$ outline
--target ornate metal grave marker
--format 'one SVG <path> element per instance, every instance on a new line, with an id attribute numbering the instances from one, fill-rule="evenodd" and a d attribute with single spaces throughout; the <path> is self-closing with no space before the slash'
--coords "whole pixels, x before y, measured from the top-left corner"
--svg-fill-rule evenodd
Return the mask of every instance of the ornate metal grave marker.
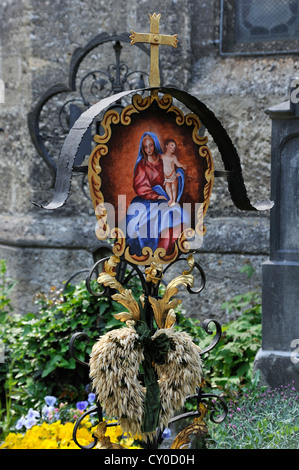
<path id="1" fill-rule="evenodd" d="M 227 410 L 225 402 L 219 396 L 203 392 L 202 357 L 216 345 L 221 336 L 221 328 L 218 322 L 207 319 L 201 326 L 211 335 L 210 324 L 215 323 L 216 332 L 210 346 L 204 350 L 195 345 L 189 335 L 174 328 L 176 318 L 175 309 L 180 302 L 176 297 L 179 286 L 184 286 L 190 294 L 199 294 L 205 286 L 205 276 L 202 268 L 193 258 L 192 250 L 205 231 L 202 220 L 207 210 L 215 176 L 226 176 L 233 201 L 241 210 L 257 210 L 271 208 L 271 202 L 252 205 L 247 196 L 238 155 L 229 137 L 216 117 L 205 105 L 184 91 L 167 87 L 160 87 L 158 57 L 159 44 L 177 45 L 177 36 L 159 35 L 159 15 L 151 15 L 151 34 L 131 32 L 132 42 L 145 41 L 151 44 L 151 60 L 150 87 L 137 90 L 130 104 L 119 113 L 111 105 L 133 92 L 124 90 L 93 105 L 76 120 L 61 149 L 53 201 L 42 208 L 55 209 L 65 203 L 68 197 L 76 154 L 84 136 L 96 116 L 107 109 L 101 122 L 101 132 L 95 136 L 96 146 L 90 155 L 88 169 L 90 191 L 98 222 L 96 233 L 99 239 L 113 239 L 112 256 L 97 262 L 87 276 L 87 288 L 95 295 L 100 296 L 109 293 L 113 299 L 125 307 L 125 311 L 114 316 L 126 325 L 103 335 L 93 347 L 89 363 L 82 363 L 89 367 L 93 388 L 97 395 L 97 406 L 82 415 L 74 427 L 74 441 L 82 448 L 114 448 L 105 434 L 107 423 L 103 421 L 103 408 L 107 416 L 117 418 L 123 430 L 142 437 L 145 447 L 157 448 L 162 439 L 162 431 L 168 424 L 187 417 L 194 417 L 193 422 L 178 435 L 171 447 L 176 449 L 188 445 L 191 434 L 203 435 L 207 430 L 204 419 L 209 409 L 203 401 L 215 397 L 224 411 L 216 420 L 210 413 L 212 422 L 220 422 L 225 418 Z M 88 447 L 81 446 L 76 437 L 82 418 L 95 411 L 99 414 L 99 424 L 92 443 Z M 207 128 L 217 144 L 225 167 L 224 171 L 215 172 L 211 154 L 202 131 L 203 127 Z M 124 265 L 131 267 L 140 280 L 143 293 L 138 299 L 125 286 L 128 279 L 121 275 Z M 183 260 L 187 265 L 182 273 L 167 284 L 164 293 L 159 290 L 163 277 L 173 263 Z M 176 415 L 189 396 L 197 398 L 197 411 Z M 91 287 L 91 277 L 104 262 L 104 271 L 97 277 L 98 284 L 105 288 L 100 292 L 94 292 Z M 70 342 L 70 353 L 76 358 L 75 343 L 78 338 L 86 339 L 85 333 L 75 333 Z M 192 111 L 186 115 L 172 101 L 173 97 Z M 200 277 L 200 286 L 194 289 L 196 270 Z M 148 96 L 140 95 L 149 92 Z"/>
<path id="2" fill-rule="evenodd" d="M 174 442 L 175 449 L 188 443 L 190 434 L 202 434 L 207 431 L 203 419 L 208 409 L 200 402 L 204 396 L 200 390 L 203 385 L 201 351 L 188 334 L 172 329 L 176 319 L 175 308 L 181 301 L 173 297 L 178 293 L 178 286 L 183 284 L 191 293 L 194 282 L 193 270 L 197 267 L 201 275 L 200 293 L 205 284 L 204 273 L 191 254 L 185 259 L 190 267 L 168 284 L 162 297 L 158 293 L 163 274 L 163 264 L 169 264 L 190 251 L 189 237 L 200 238 L 203 234 L 202 218 L 207 209 L 213 185 L 214 169 L 212 157 L 207 145 L 207 137 L 200 135 L 202 124 L 195 113 L 186 114 L 173 104 L 171 95 L 166 94 L 160 99 L 157 88 L 160 84 L 158 48 L 160 44 L 176 46 L 177 36 L 159 35 L 159 15 L 154 14 L 149 16 L 151 21 L 150 35 L 131 31 L 132 42 L 147 42 L 151 43 L 150 95 L 145 97 L 135 93 L 131 103 L 119 113 L 112 108 L 106 112 L 101 122 L 102 133 L 93 137 L 97 144 L 89 157 L 88 176 L 91 196 L 98 221 L 96 233 L 99 239 L 116 239 L 113 248 L 113 256 L 105 261 L 104 270 L 98 277 L 97 282 L 115 293 L 111 296 L 128 310 L 113 316 L 127 325 L 106 334 L 93 346 L 89 365 L 93 388 L 107 416 L 117 417 L 123 431 L 142 437 L 147 446 L 156 446 L 163 430 L 188 397 L 194 395 L 198 397 L 198 410 L 196 419 Z M 137 271 L 143 286 L 143 294 L 137 301 L 131 291 L 125 288 L 117 278 L 117 269 L 123 259 Z M 95 437 L 95 445 L 102 448 L 107 439 L 104 435 L 101 422 Z M 147 266 L 144 275 L 137 266 Z"/>

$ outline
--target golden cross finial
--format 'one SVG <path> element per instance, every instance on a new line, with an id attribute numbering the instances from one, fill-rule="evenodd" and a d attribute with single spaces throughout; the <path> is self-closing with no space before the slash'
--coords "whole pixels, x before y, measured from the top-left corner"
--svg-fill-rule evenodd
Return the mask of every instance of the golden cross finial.
<path id="1" fill-rule="evenodd" d="M 161 14 L 152 13 L 153 15 L 149 14 L 150 20 L 150 33 L 137 33 L 133 31 L 129 31 L 131 32 L 130 40 L 131 38 L 131 44 L 140 43 L 150 43 L 150 66 L 149 85 L 152 87 L 160 87 L 159 58 L 159 45 L 170 45 L 177 48 L 177 34 L 173 35 L 167 35 L 159 34 L 159 25 Z"/>

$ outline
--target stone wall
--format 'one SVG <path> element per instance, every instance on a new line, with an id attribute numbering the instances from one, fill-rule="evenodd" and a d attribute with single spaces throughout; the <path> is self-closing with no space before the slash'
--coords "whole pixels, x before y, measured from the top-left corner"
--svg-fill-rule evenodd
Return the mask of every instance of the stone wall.
<path id="1" fill-rule="evenodd" d="M 53 285 L 60 286 L 74 271 L 92 266 L 99 243 L 94 234 L 95 219 L 90 202 L 80 195 L 79 183 L 75 178 L 67 204 L 54 212 L 46 212 L 32 205 L 30 201 L 49 202 L 54 191 L 49 188 L 50 175 L 47 167 L 32 145 L 27 126 L 27 116 L 39 97 L 51 86 L 59 82 L 66 83 L 70 61 L 76 48 L 83 47 L 93 37 L 102 32 L 149 31 L 148 13 L 161 13 L 160 31 L 170 34 L 178 33 L 179 43 L 177 50 L 161 46 L 160 58 L 165 82 L 185 89 L 205 103 L 218 117 L 230 135 L 240 155 L 245 183 L 252 201 L 269 198 L 270 176 L 270 121 L 264 112 L 269 106 L 287 99 L 289 81 L 296 71 L 297 63 L 295 56 L 276 57 L 224 58 L 219 55 L 218 47 L 220 10 L 219 1 L 187 0 L 146 1 L 126 0 L 69 1 L 3 0 L 0 7 L 1 29 L 1 78 L 5 81 L 6 103 L 0 105 L 0 126 L 4 131 L 0 133 L 1 156 L 0 163 L 1 192 L 0 197 L 0 257 L 7 260 L 8 274 L 19 281 L 13 299 L 14 308 L 21 313 L 34 310 L 33 295 L 40 290 L 46 291 Z M 233 295 L 248 290 L 248 280 L 239 271 L 244 262 L 250 261 L 256 270 L 251 286 L 261 288 L 261 264 L 268 258 L 269 230 L 269 213 L 245 213 L 235 208 L 230 198 L 225 179 L 217 177 L 206 221 L 207 231 L 203 246 L 197 256 L 207 275 L 207 286 L 199 298 L 185 299 L 187 312 L 202 319 L 208 316 L 227 321 L 220 304 Z M 128 47 L 123 57 L 142 69 L 148 65 L 143 54 L 137 54 Z M 223 169 L 221 160 L 211 140 L 210 146 L 213 151 L 216 169 Z M 100 58 L 104 63 L 107 58 L 104 52 Z"/>

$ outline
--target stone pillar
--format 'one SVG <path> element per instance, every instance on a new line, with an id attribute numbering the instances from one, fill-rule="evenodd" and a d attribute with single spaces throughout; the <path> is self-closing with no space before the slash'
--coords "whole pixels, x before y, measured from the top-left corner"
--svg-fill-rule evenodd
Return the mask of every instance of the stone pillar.
<path id="1" fill-rule="evenodd" d="M 255 368 L 260 370 L 263 382 L 274 387 L 294 380 L 299 391 L 299 91 L 296 87 L 299 82 L 298 78 L 291 81 L 291 89 L 290 100 L 270 108 L 266 112 L 272 120 L 271 185 L 271 198 L 275 204 L 271 210 L 270 219 L 270 258 L 262 265 L 262 347 L 256 356 Z"/>

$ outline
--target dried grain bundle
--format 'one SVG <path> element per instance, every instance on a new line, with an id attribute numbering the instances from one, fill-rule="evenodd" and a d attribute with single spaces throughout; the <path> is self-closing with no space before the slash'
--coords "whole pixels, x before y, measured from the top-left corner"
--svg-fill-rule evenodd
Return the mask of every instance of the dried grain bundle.
<path id="1" fill-rule="evenodd" d="M 164 364 L 155 366 L 159 379 L 161 399 L 160 426 L 167 426 L 169 421 L 179 409 L 183 407 L 185 400 L 187 396 L 196 393 L 196 388 L 201 383 L 202 369 L 202 363 L 200 355 L 200 349 L 197 345 L 193 343 L 192 339 L 187 333 L 176 331 L 172 328 L 168 329 L 160 329 L 153 335 L 152 339 L 163 333 L 167 334 L 171 341 L 171 345 L 168 351 Z"/>
<path id="2" fill-rule="evenodd" d="M 93 380 L 92 384 L 99 401 L 102 405 L 107 416 L 117 418 L 124 432 L 129 432 L 134 435 L 139 433 L 143 414 L 143 406 L 145 391 L 141 384 L 137 378 L 140 365 L 144 358 L 141 346 L 138 340 L 138 335 L 134 328 L 124 328 L 114 330 L 102 336 L 92 349 L 90 361 L 90 376 Z"/>
<path id="3" fill-rule="evenodd" d="M 102 405 L 107 416 L 117 418 L 122 429 L 133 436 L 137 435 L 151 439 L 155 436 L 155 432 L 145 434 L 141 432 L 144 408 L 145 389 L 138 379 L 139 368 L 144 358 L 142 347 L 137 333 L 133 327 L 114 330 L 102 336 L 92 349 L 90 361 L 90 375 L 92 379 L 92 384 L 99 401 Z M 159 329 L 152 337 L 152 341 L 164 332 L 170 339 L 170 347 L 166 355 L 165 363 L 161 365 L 154 364 L 157 373 L 160 390 L 160 424 L 161 428 L 168 425 L 169 421 L 184 404 L 186 397 L 195 393 L 197 387 L 201 382 L 202 366 L 199 347 L 193 343 L 192 339 L 186 332 L 180 332 L 170 329 Z"/>

